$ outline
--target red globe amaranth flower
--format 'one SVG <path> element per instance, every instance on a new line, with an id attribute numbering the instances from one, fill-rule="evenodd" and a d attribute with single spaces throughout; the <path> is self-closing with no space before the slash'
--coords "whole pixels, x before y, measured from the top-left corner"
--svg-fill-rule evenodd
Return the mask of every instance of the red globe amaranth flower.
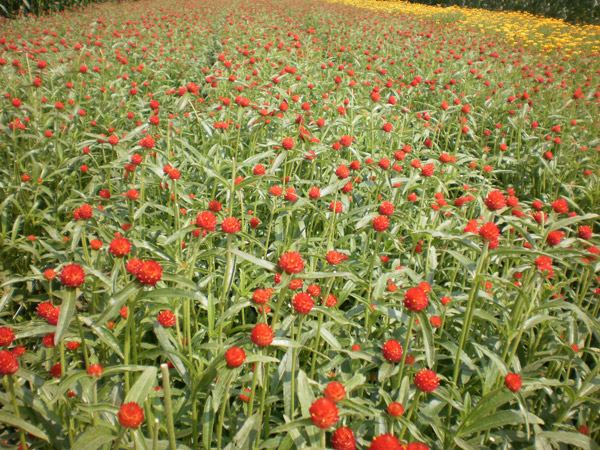
<path id="1" fill-rule="evenodd" d="M 56 277 L 56 272 L 52 269 L 46 269 L 43 274 L 46 279 L 50 281 L 55 279 Z"/>
<path id="2" fill-rule="evenodd" d="M 9 347 L 15 338 L 15 337 L 14 333 L 11 328 L 7 327 L 0 327 L 0 347 Z"/>
<path id="3" fill-rule="evenodd" d="M 85 274 L 82 268 L 77 264 L 69 264 L 63 268 L 60 274 L 60 279 L 62 284 L 69 287 L 78 287 L 83 283 L 85 278 Z"/>
<path id="4" fill-rule="evenodd" d="M 143 263 L 140 259 L 136 258 L 133 258 L 127 262 L 126 267 L 127 272 L 133 275 L 135 275 L 138 269 L 141 265 Z"/>
<path id="5" fill-rule="evenodd" d="M 485 240 L 489 242 L 497 241 L 500 235 L 500 231 L 498 227 L 492 222 L 488 222 L 483 224 L 479 230 L 479 235 Z"/>
<path id="6" fill-rule="evenodd" d="M 394 340 L 389 340 L 383 344 L 382 351 L 383 355 L 386 360 L 394 363 L 398 362 L 402 360 L 403 350 L 402 346 L 398 341 Z"/>
<path id="7" fill-rule="evenodd" d="M 334 265 L 339 264 L 345 260 L 344 255 L 335 250 L 330 250 L 326 255 L 326 259 L 328 263 Z"/>
<path id="8" fill-rule="evenodd" d="M 381 232 L 385 231 L 388 227 L 389 225 L 389 220 L 387 216 L 382 215 L 375 217 L 373 220 L 373 227 L 376 232 Z"/>
<path id="9" fill-rule="evenodd" d="M 505 378 L 505 384 L 508 389 L 514 392 L 516 392 L 520 390 L 522 386 L 522 382 L 521 378 L 518 374 L 514 373 L 508 373 Z"/>
<path id="10" fill-rule="evenodd" d="M 50 368 L 50 374 L 55 378 L 60 378 L 62 370 L 61 364 L 60 362 L 55 364 Z"/>
<path id="11" fill-rule="evenodd" d="M 338 413 L 338 408 L 332 400 L 326 397 L 322 397 L 315 401 L 311 406 L 309 410 L 312 422 L 321 429 L 327 429 L 339 421 Z"/>
<path id="12" fill-rule="evenodd" d="M 417 388 L 424 392 L 430 392 L 435 391 L 438 387 L 440 381 L 435 372 L 431 370 L 427 369 L 423 369 L 415 375 L 414 382 Z"/>
<path id="13" fill-rule="evenodd" d="M 564 199 L 558 199 L 553 202 L 552 202 L 551 206 L 554 211 L 560 214 L 564 214 L 568 213 L 569 209 L 567 201 Z"/>
<path id="14" fill-rule="evenodd" d="M 0 375 L 10 375 L 16 372 L 19 368 L 19 364 L 17 359 L 15 355 L 7 350 L 2 350 L 0 353 Z"/>
<path id="15" fill-rule="evenodd" d="M 314 305 L 314 301 L 312 297 L 308 293 L 300 292 L 293 297 L 292 304 L 295 312 L 297 313 L 306 315 L 311 311 Z"/>
<path id="16" fill-rule="evenodd" d="M 356 450 L 356 443 L 354 433 L 348 428 L 344 427 L 340 427 L 332 434 L 331 441 L 331 445 L 334 450 Z"/>
<path id="17" fill-rule="evenodd" d="M 289 137 L 285 138 L 284 138 L 282 142 L 282 147 L 287 150 L 293 149 L 295 144 L 293 139 Z"/>
<path id="18" fill-rule="evenodd" d="M 142 408 L 136 403 L 132 402 L 124 404 L 120 407 L 118 415 L 119 424 L 123 427 L 136 428 L 140 426 L 144 418 L 144 413 Z"/>
<path id="19" fill-rule="evenodd" d="M 486 206 L 492 211 L 496 210 L 500 210 L 506 206 L 506 200 L 504 196 L 500 191 L 496 190 L 489 193 L 485 201 Z"/>
<path id="20" fill-rule="evenodd" d="M 399 417 L 403 415 L 404 413 L 404 408 L 402 404 L 397 402 L 393 402 L 388 406 L 387 410 L 388 414 L 389 414 L 394 417 Z"/>
<path id="21" fill-rule="evenodd" d="M 87 369 L 87 374 L 95 378 L 99 378 L 102 375 L 103 371 L 103 367 L 99 364 L 91 364 Z"/>
<path id="22" fill-rule="evenodd" d="M 51 348 L 55 346 L 54 339 L 54 333 L 47 333 L 43 338 L 42 342 L 45 347 L 47 348 Z"/>
<path id="23" fill-rule="evenodd" d="M 325 396 L 334 402 L 337 403 L 345 398 L 346 392 L 344 387 L 340 382 L 334 381 L 328 384 L 324 391 Z"/>
<path id="24" fill-rule="evenodd" d="M 426 294 L 421 287 L 409 288 L 405 295 L 404 302 L 404 306 L 408 309 L 416 312 L 424 310 L 428 305 L 428 298 Z"/>
<path id="25" fill-rule="evenodd" d="M 149 260 L 142 263 L 137 269 L 135 274 L 138 281 L 142 284 L 150 286 L 155 286 L 156 283 L 161 280 L 162 276 L 162 268 L 156 261 Z"/>
<path id="26" fill-rule="evenodd" d="M 74 341 L 68 341 L 66 344 L 66 348 L 71 351 L 73 351 L 77 350 L 80 346 L 81 345 L 80 342 Z"/>
<path id="27" fill-rule="evenodd" d="M 118 257 L 122 257 L 130 253 L 131 247 L 132 246 L 128 239 L 120 237 L 112 240 L 109 246 L 109 252 L 113 254 L 114 256 Z"/>
<path id="28" fill-rule="evenodd" d="M 384 434 L 375 438 L 372 442 L 368 450 L 404 450 L 404 447 L 397 438 L 390 434 Z"/>
<path id="29" fill-rule="evenodd" d="M 250 338 L 253 343 L 261 347 L 270 345 L 273 341 L 274 334 L 270 326 L 264 323 L 260 323 L 255 325 L 251 333 Z"/>
<path id="30" fill-rule="evenodd" d="M 385 201 L 380 205 L 379 209 L 379 213 L 382 215 L 387 216 L 391 216 L 394 212 L 394 207 L 393 203 L 386 201 Z"/>
<path id="31" fill-rule="evenodd" d="M 546 239 L 549 245 L 554 246 L 558 245 L 561 242 L 565 235 L 565 233 L 559 230 L 554 230 L 549 233 Z"/>
<path id="32" fill-rule="evenodd" d="M 270 298 L 274 291 L 270 288 L 264 289 L 259 288 L 254 291 L 253 296 L 252 298 L 255 303 L 260 305 L 263 304 L 267 303 L 270 299 Z"/>
<path id="33" fill-rule="evenodd" d="M 416 442 L 408 444 L 405 448 L 405 450 L 429 450 L 429 447 L 424 444 Z"/>
<path id="34" fill-rule="evenodd" d="M 228 217 L 223 220 L 223 221 L 221 225 L 222 230 L 226 233 L 231 234 L 238 233 L 241 229 L 241 225 L 238 219 L 234 217 Z"/>
<path id="35" fill-rule="evenodd" d="M 593 233 L 592 232 L 592 228 L 584 225 L 579 227 L 578 232 L 578 236 L 582 239 L 587 240 L 591 239 Z"/>
<path id="36" fill-rule="evenodd" d="M 242 348 L 238 347 L 230 347 L 225 354 L 225 358 L 227 365 L 231 368 L 236 368 L 242 365 L 246 358 L 246 354 Z"/>
<path id="37" fill-rule="evenodd" d="M 295 274 L 299 273 L 303 270 L 304 266 L 304 262 L 301 257 L 301 255 L 297 252 L 292 251 L 283 254 L 279 260 L 279 267 L 287 273 L 290 274 Z"/>
<path id="38" fill-rule="evenodd" d="M 205 211 L 198 214 L 196 220 L 196 226 L 201 228 L 207 231 L 214 231 L 216 226 L 216 218 L 212 212 L 208 211 Z"/>
<path id="39" fill-rule="evenodd" d="M 161 326 L 162 326 L 166 328 L 171 327 L 175 325 L 176 321 L 175 315 L 170 311 L 168 310 L 162 310 L 157 316 L 157 320 Z"/>

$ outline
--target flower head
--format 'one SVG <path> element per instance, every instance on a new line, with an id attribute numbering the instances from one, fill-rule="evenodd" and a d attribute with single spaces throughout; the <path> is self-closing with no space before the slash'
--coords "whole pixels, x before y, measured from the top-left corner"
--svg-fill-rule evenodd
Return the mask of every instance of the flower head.
<path id="1" fill-rule="evenodd" d="M 119 424 L 124 427 L 132 428 L 136 428 L 140 426 L 144 418 L 143 410 L 138 404 L 134 402 L 123 404 L 120 408 L 118 415 Z"/>
<path id="2" fill-rule="evenodd" d="M 423 369 L 415 375 L 414 382 L 417 388 L 424 392 L 431 392 L 437 389 L 440 381 L 435 372 L 431 370 L 427 369 Z"/>
<path id="3" fill-rule="evenodd" d="M 505 384 L 508 389 L 514 392 L 516 392 L 520 390 L 522 386 L 522 383 L 521 378 L 518 374 L 514 373 L 508 373 L 505 378 Z"/>
<path id="4" fill-rule="evenodd" d="M 77 264 L 69 264 L 63 268 L 60 274 L 60 279 L 62 284 L 69 287 L 78 287 L 83 283 L 85 278 L 85 274 L 82 268 Z"/>
<path id="5" fill-rule="evenodd" d="M 312 422 L 321 429 L 327 429 L 339 421 L 338 412 L 338 408 L 332 400 L 326 397 L 322 397 L 315 401 L 311 406 L 309 410 Z"/>
<path id="6" fill-rule="evenodd" d="M 290 274 L 295 274 L 299 273 L 303 270 L 304 266 L 304 262 L 300 254 L 292 251 L 283 254 L 279 260 L 279 267 L 287 273 Z"/>

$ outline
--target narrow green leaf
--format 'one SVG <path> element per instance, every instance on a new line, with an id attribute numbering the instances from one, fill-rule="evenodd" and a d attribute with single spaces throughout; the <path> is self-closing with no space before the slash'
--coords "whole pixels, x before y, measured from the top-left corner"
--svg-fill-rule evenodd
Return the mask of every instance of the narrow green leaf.
<path id="1" fill-rule="evenodd" d="M 142 405 L 157 380 L 157 367 L 147 367 L 142 373 L 132 387 L 125 399 L 124 403 L 134 402 L 140 405 Z"/>
<path id="2" fill-rule="evenodd" d="M 60 341 L 67 333 L 75 311 L 76 306 L 75 304 L 77 296 L 77 289 L 73 288 L 67 288 L 63 297 L 63 299 L 54 338 L 55 345 L 59 345 Z"/>
<path id="3" fill-rule="evenodd" d="M 32 435 L 47 442 L 50 442 L 49 438 L 45 432 L 37 427 L 29 423 L 24 420 L 6 412 L 0 411 L 0 423 L 3 423 L 19 428 Z"/>
<path id="4" fill-rule="evenodd" d="M 113 429 L 101 426 L 94 427 L 89 427 L 78 436 L 71 449 L 72 450 L 96 450 L 113 441 L 115 437 Z"/>

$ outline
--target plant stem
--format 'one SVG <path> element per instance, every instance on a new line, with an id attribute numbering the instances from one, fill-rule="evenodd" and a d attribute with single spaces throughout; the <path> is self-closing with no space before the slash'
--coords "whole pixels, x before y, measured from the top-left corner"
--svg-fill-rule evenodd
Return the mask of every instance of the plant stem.
<path id="1" fill-rule="evenodd" d="M 169 380 L 168 364 L 161 364 L 161 369 L 163 381 L 164 403 L 167 426 L 169 441 L 169 446 L 171 450 L 176 450 L 176 446 L 175 431 L 173 417 L 173 409 L 171 399 L 170 378 Z"/>
<path id="2" fill-rule="evenodd" d="M 470 328 L 475 307 L 477 295 L 479 291 L 480 281 L 480 276 L 484 270 L 484 267 L 487 268 L 487 258 L 489 243 L 486 242 L 481 253 L 479 262 L 476 269 L 468 299 L 466 312 L 458 348 L 456 353 L 453 377 L 453 382 L 456 386 L 460 372 L 460 357 L 470 332 Z"/>

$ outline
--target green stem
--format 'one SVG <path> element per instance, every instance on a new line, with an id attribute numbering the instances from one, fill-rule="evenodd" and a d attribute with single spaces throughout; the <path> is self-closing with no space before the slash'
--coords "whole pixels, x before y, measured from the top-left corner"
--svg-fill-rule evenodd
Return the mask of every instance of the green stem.
<path id="1" fill-rule="evenodd" d="M 169 441 L 169 446 L 170 450 L 176 450 L 176 446 L 175 431 L 173 417 L 173 409 L 171 399 L 170 378 L 169 380 L 168 364 L 161 364 L 162 380 L 163 384 L 164 400 L 165 413 L 167 425 Z"/>
<path id="2" fill-rule="evenodd" d="M 10 398 L 12 402 L 14 411 L 16 418 L 20 420 L 20 414 L 14 387 L 13 375 L 5 375 L 4 380 L 6 387 L 7 391 L 9 392 Z M 27 449 L 28 448 L 25 437 L 25 432 L 21 429 L 19 429 L 20 442 L 23 449 Z"/>
<path id="3" fill-rule="evenodd" d="M 478 265 L 476 269 L 468 299 L 466 312 L 459 344 L 455 359 L 453 378 L 453 382 L 456 386 L 460 372 L 460 358 L 465 346 L 469 333 L 476 302 L 477 295 L 479 291 L 480 280 L 480 276 L 487 267 L 487 258 L 489 243 L 486 242 L 482 251 Z"/>

